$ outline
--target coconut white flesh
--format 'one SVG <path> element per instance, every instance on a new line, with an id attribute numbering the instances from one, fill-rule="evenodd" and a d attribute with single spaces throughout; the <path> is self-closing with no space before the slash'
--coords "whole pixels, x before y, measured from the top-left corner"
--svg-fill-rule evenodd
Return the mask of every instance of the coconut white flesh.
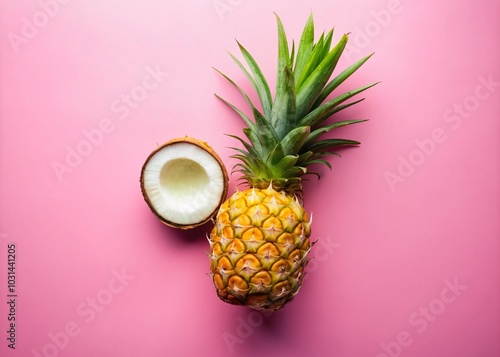
<path id="1" fill-rule="evenodd" d="M 152 206 L 158 214 L 168 221 L 181 225 L 195 224 L 203 221 L 213 214 L 220 204 L 221 196 L 224 191 L 224 177 L 223 172 L 218 161 L 206 151 L 194 144 L 181 142 L 169 145 L 161 149 L 152 156 L 146 165 L 143 176 L 144 188 Z"/>

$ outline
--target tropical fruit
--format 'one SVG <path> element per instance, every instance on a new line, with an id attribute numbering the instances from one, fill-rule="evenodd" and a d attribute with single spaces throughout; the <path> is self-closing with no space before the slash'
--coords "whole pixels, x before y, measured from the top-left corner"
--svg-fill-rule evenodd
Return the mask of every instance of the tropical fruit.
<path id="1" fill-rule="evenodd" d="M 196 227 L 211 220 L 227 195 L 227 186 L 228 177 L 225 167 L 220 158 L 207 143 L 190 137 L 183 137 L 170 140 L 153 151 L 146 160 L 142 168 L 140 181 L 142 193 L 146 202 L 154 214 L 164 223 L 175 228 L 188 229 Z"/>
<path id="2" fill-rule="evenodd" d="M 346 101 L 376 84 L 372 84 L 334 96 L 333 91 L 367 61 L 370 56 L 364 57 L 333 77 L 333 72 L 348 42 L 348 35 L 343 35 L 337 44 L 332 46 L 333 30 L 323 34 L 315 41 L 313 16 L 311 15 L 305 25 L 297 49 L 293 43 L 290 48 L 281 19 L 276 15 L 278 31 L 278 54 L 275 92 L 273 96 L 268 83 L 255 59 L 242 45 L 237 43 L 247 67 L 235 55 L 231 56 L 256 91 L 260 102 L 258 108 L 242 88 L 231 79 L 219 71 L 244 97 L 252 114 L 248 115 L 224 99 L 220 98 L 241 117 L 246 126 L 243 130 L 244 136 L 231 135 L 241 143 L 234 156 L 239 161 L 233 170 L 240 174 L 247 187 L 234 193 L 219 209 L 209 238 L 210 248 L 210 274 L 219 297 L 226 302 L 262 310 L 276 311 L 293 299 L 301 288 L 311 246 L 311 222 L 302 204 L 302 181 L 305 175 L 318 174 L 310 168 L 317 163 L 332 167 L 326 159 L 338 147 L 359 145 L 359 141 L 335 138 L 323 135 L 340 127 L 365 121 L 356 119 L 337 121 L 328 120 L 332 115 L 363 100 Z"/>

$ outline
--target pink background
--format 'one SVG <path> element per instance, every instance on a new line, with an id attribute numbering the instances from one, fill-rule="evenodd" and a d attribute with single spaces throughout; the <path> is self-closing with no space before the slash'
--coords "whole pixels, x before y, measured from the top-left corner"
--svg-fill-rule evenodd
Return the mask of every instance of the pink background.
<path id="1" fill-rule="evenodd" d="M 331 1 L 197 0 L 175 1 L 61 0 L 61 5 L 50 0 L 0 1 L 0 170 L 0 355 L 5 356 L 210 356 L 491 357 L 500 356 L 499 223 L 499 104 L 500 94 L 498 1 Z M 303 290 L 284 310 L 269 316 L 221 303 L 208 276 L 207 234 L 210 224 L 186 233 L 163 226 L 149 211 L 140 193 L 138 180 L 141 164 L 158 143 L 186 134 L 209 142 L 230 168 L 233 140 L 224 133 L 239 133 L 243 123 L 212 94 L 217 93 L 246 109 L 238 93 L 211 68 L 217 67 L 250 90 L 250 86 L 225 51 L 237 54 L 236 38 L 250 50 L 270 78 L 274 78 L 276 43 L 274 11 L 280 15 L 291 38 L 297 38 L 311 9 L 315 15 L 317 32 L 335 26 L 337 35 L 351 31 L 350 47 L 340 64 L 342 68 L 372 51 L 377 54 L 342 87 L 346 90 L 375 81 L 383 82 L 365 94 L 368 99 L 339 118 L 370 118 L 368 123 L 344 129 L 339 135 L 362 141 L 362 147 L 344 151 L 341 158 L 333 159 L 334 172 L 322 169 L 322 179 L 305 184 L 306 208 L 314 213 L 313 236 L 318 239 Z M 16 351 L 7 348 L 7 244 L 17 244 Z M 234 191 L 236 176 L 232 175 L 230 192 Z M 86 154 L 78 160 L 72 150 Z"/>

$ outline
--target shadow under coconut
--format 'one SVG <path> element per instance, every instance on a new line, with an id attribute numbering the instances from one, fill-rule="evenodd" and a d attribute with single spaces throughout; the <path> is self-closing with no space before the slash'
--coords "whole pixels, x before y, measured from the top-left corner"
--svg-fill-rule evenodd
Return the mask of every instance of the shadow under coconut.
<path id="1" fill-rule="evenodd" d="M 204 250 L 209 251 L 209 245 L 206 237 L 210 232 L 213 226 L 212 222 L 208 222 L 200 226 L 190 229 L 184 230 L 168 226 L 153 217 L 151 220 L 150 225 L 154 226 L 158 234 L 155 235 L 164 240 L 170 244 L 181 247 L 192 246 L 202 247 Z"/>

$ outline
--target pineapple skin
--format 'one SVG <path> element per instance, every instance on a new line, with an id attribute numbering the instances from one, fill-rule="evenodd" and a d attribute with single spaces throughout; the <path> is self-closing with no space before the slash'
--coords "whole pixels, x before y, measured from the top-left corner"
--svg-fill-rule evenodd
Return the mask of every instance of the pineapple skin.
<path id="1" fill-rule="evenodd" d="M 216 217 L 215 224 L 209 238 L 210 246 L 210 274 L 220 299 L 230 304 L 247 306 L 254 309 L 264 311 L 276 311 L 293 299 L 302 286 L 304 271 L 308 261 L 307 257 L 311 247 L 310 237 L 311 231 L 309 218 L 297 196 L 283 191 L 277 192 L 270 184 L 266 189 L 250 188 L 234 193 L 220 208 Z"/>

